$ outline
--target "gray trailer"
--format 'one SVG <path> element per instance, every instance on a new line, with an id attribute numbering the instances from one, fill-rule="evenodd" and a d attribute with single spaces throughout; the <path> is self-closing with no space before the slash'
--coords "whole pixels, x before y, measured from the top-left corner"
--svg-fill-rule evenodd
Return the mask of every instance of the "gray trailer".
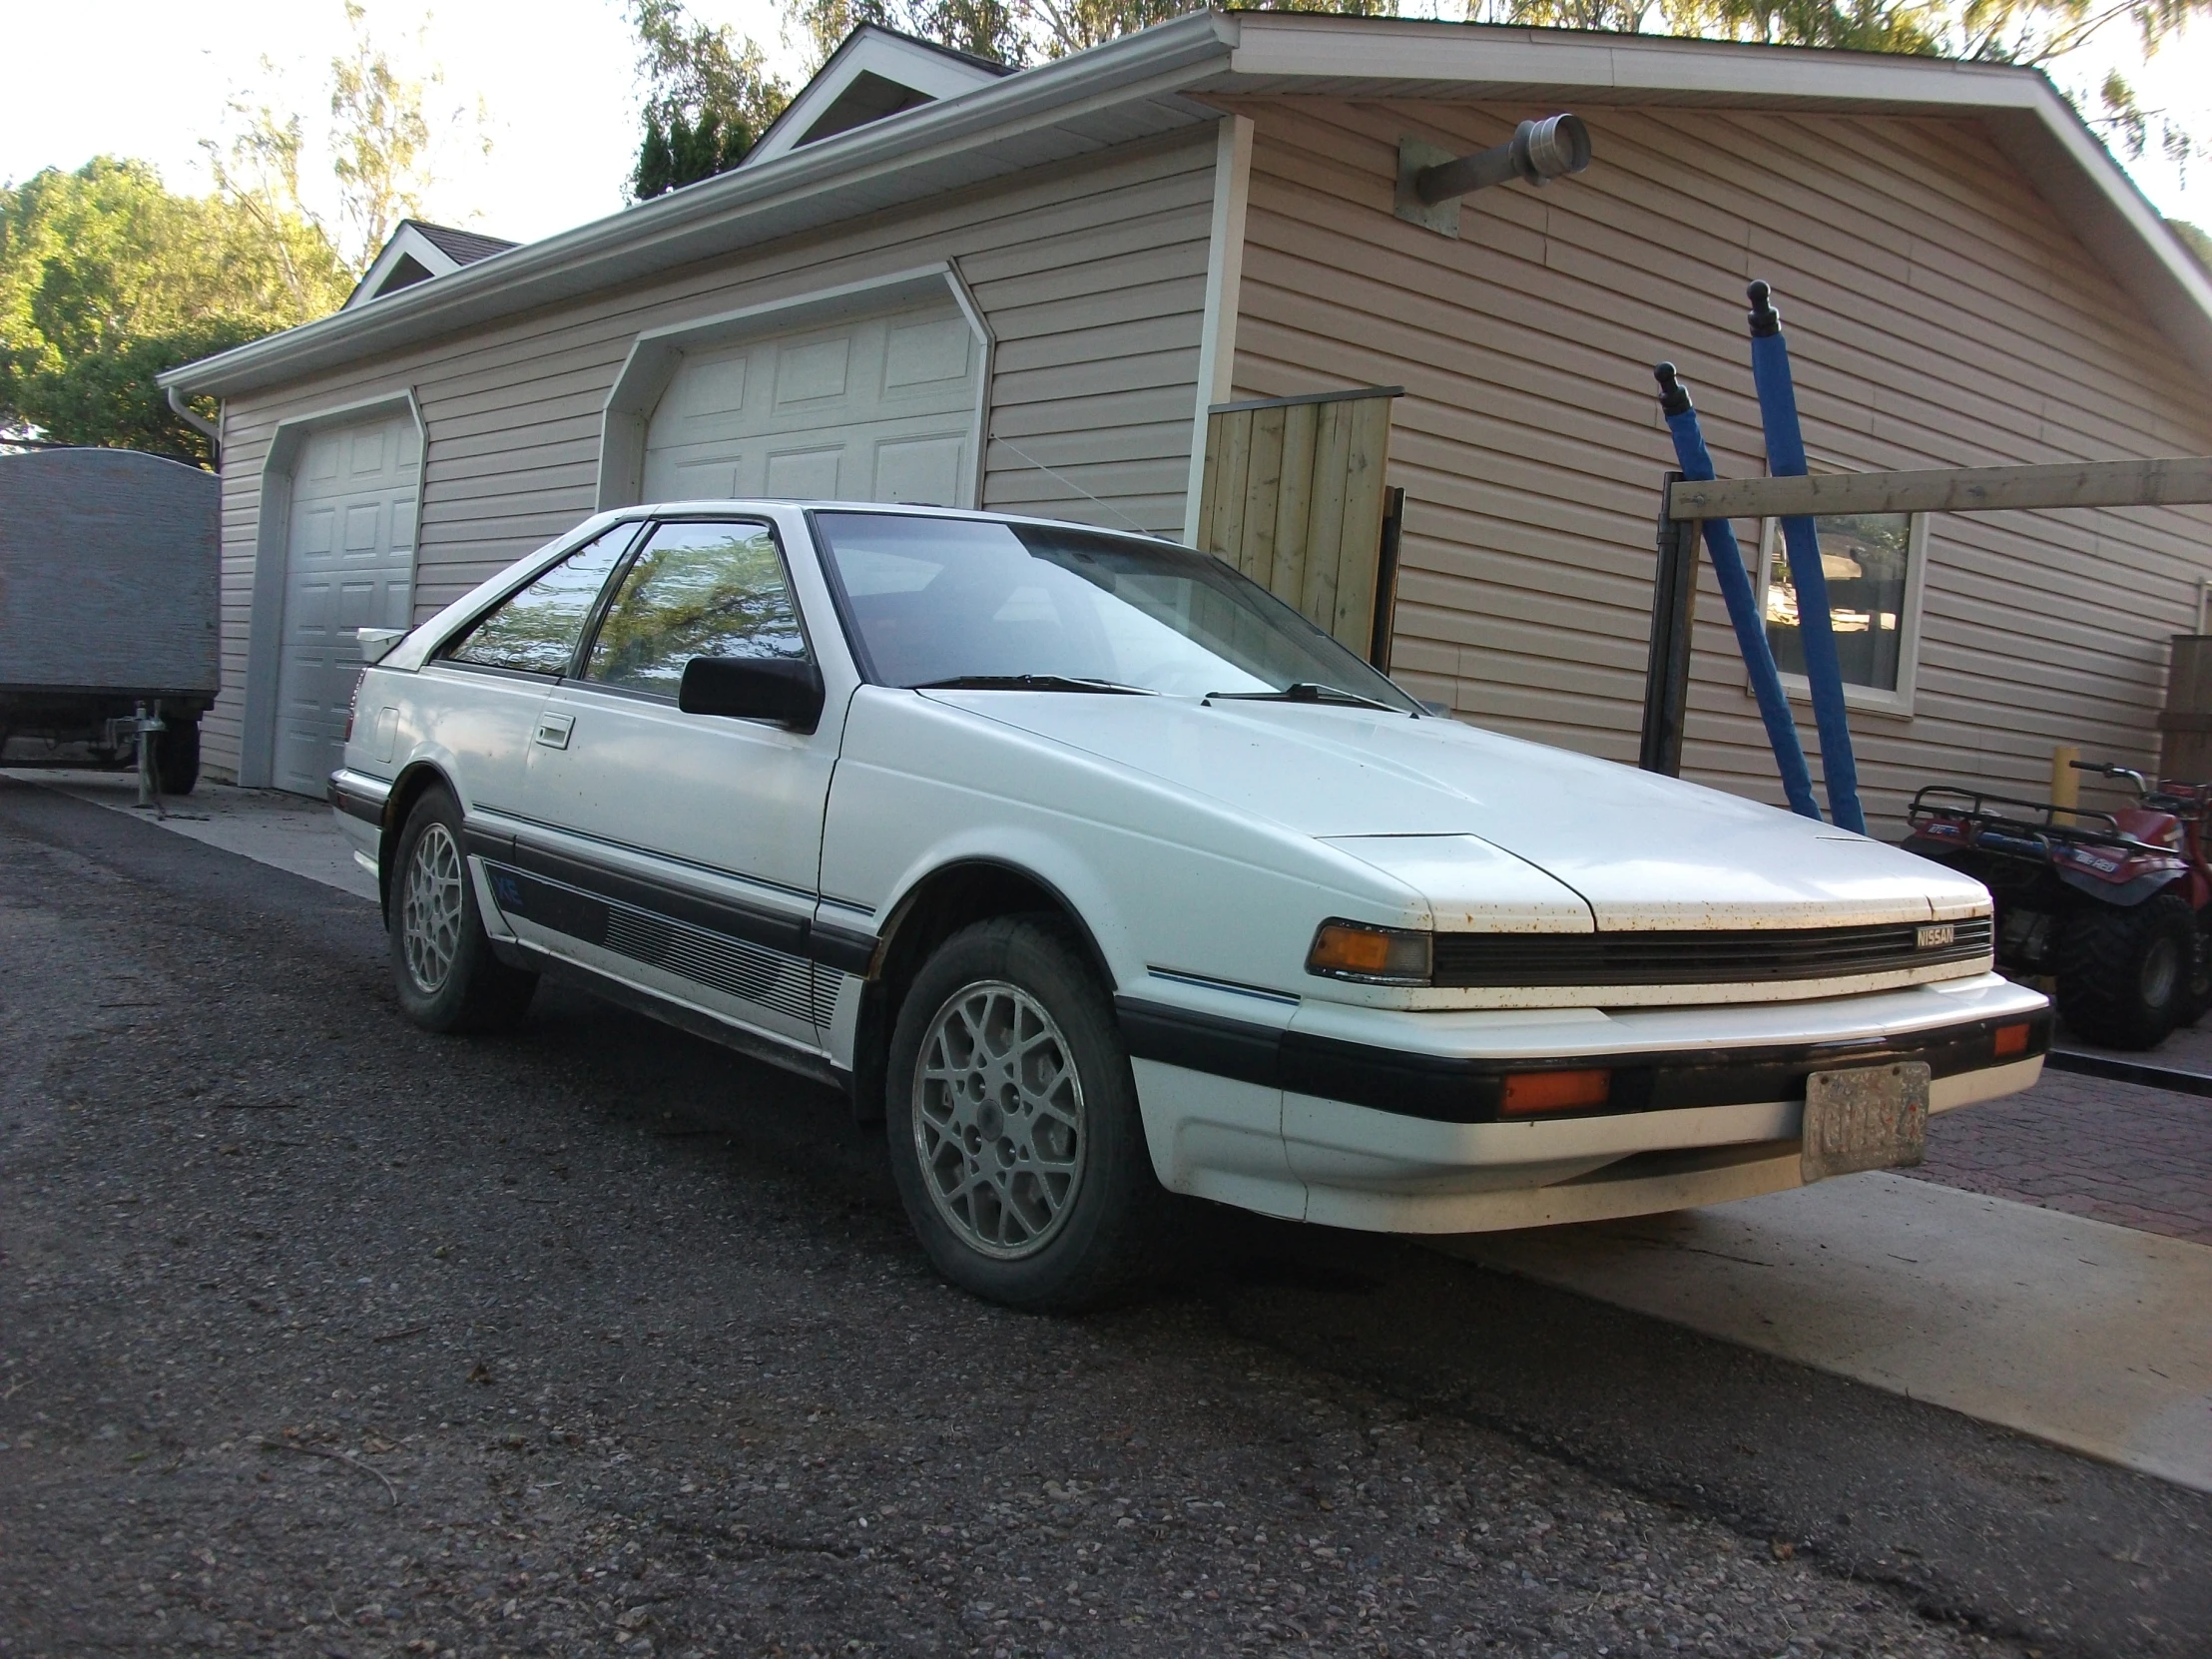
<path id="1" fill-rule="evenodd" d="M 219 479 L 197 468 L 135 451 L 60 447 L 0 455 L 0 765 L 125 767 L 136 763 L 139 712 L 158 718 L 151 768 L 164 794 L 189 794 L 199 775 L 199 719 L 213 705 L 219 685 Z"/>

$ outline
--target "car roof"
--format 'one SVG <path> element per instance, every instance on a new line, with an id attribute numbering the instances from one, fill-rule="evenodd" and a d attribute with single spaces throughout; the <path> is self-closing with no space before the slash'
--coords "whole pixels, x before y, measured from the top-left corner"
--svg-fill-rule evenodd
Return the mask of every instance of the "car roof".
<path id="1" fill-rule="evenodd" d="M 875 501 L 764 496 L 760 497 L 677 500 L 641 504 L 617 510 L 612 516 L 617 520 L 670 514 L 721 513 L 783 509 L 851 512 L 1053 526 L 1181 545 L 1170 536 L 1137 528 L 1058 519 L 1034 514 L 1013 514 L 974 508 L 955 508 Z"/>

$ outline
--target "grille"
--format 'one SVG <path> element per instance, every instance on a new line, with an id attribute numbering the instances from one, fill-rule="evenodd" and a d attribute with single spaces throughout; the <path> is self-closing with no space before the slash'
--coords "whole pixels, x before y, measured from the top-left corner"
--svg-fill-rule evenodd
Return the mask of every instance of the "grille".
<path id="1" fill-rule="evenodd" d="M 1440 933 L 1434 936 L 1434 986 L 1459 988 L 1703 984 L 1844 977 L 1969 960 L 1991 952 L 1991 919 L 1980 917 L 1954 922 L 1952 943 L 1922 949 L 1918 922 L 1831 928 L 1633 931 L 1574 935 Z"/>

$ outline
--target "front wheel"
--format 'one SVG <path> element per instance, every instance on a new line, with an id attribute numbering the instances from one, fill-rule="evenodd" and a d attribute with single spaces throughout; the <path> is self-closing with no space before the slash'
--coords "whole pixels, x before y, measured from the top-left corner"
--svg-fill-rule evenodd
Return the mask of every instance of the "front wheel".
<path id="1" fill-rule="evenodd" d="M 1063 927 L 1050 916 L 1019 916 L 982 921 L 950 937 L 921 969 L 899 1008 L 886 1069 L 886 1128 L 893 1173 L 904 1207 L 933 1264 L 951 1282 L 990 1300 L 1030 1311 L 1073 1311 L 1105 1302 L 1143 1278 L 1163 1240 L 1168 1197 L 1154 1174 L 1142 1129 L 1130 1061 L 1107 997 Z"/>
<path id="2" fill-rule="evenodd" d="M 484 930 L 466 860 L 460 809 L 443 788 L 431 788 L 414 803 L 399 838 L 386 919 L 399 1003 L 413 1024 L 441 1033 L 506 1027 L 521 1020 L 534 992 L 538 976 L 499 961 Z"/>
<path id="3" fill-rule="evenodd" d="M 2182 897 L 2169 890 L 2130 907 L 2087 905 L 2065 918 L 2058 943 L 2055 984 L 2058 1013 L 2075 1035 L 2095 1045 L 2130 1050 L 2148 1049 L 2162 1040 L 2187 1014 L 2197 950 L 2195 917 Z"/>

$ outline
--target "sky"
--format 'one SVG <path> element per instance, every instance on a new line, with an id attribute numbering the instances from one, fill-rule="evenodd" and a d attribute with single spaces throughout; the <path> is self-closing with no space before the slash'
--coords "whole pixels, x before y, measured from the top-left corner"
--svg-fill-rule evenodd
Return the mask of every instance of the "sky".
<path id="1" fill-rule="evenodd" d="M 278 101 L 311 116 L 326 97 L 327 61 L 347 40 L 341 0 L 232 0 L 213 10 L 145 0 L 81 0 L 65 6 L 11 6 L 7 29 L 12 83 L 0 107 L 0 181 L 19 181 L 46 166 L 76 167 L 97 153 L 127 155 L 154 162 L 172 188 L 202 193 L 211 186 L 199 140 L 225 135 L 227 102 L 239 94 Z M 420 0 L 365 0 L 369 27 L 402 67 L 444 69 L 444 109 L 471 113 L 480 98 L 489 112 L 490 155 L 483 154 L 472 114 L 445 128 L 438 178 L 425 203 L 426 216 L 524 242 L 617 211 L 638 140 L 635 48 L 617 0 L 443 0 L 432 9 L 426 41 L 415 41 L 426 14 Z M 2204 139 L 2212 142 L 2212 26 L 2169 46 L 2147 66 L 2138 66 L 2123 23 L 2102 43 L 2056 70 L 2060 81 L 2093 85 L 2109 60 L 2132 76 L 2146 108 L 2171 108 Z M 774 0 L 693 0 L 694 13 L 754 37 L 789 83 L 805 78 L 804 51 L 784 38 Z M 2139 185 L 2162 212 L 2212 228 L 2212 160 L 2181 174 L 2155 156 L 2129 166 Z"/>

